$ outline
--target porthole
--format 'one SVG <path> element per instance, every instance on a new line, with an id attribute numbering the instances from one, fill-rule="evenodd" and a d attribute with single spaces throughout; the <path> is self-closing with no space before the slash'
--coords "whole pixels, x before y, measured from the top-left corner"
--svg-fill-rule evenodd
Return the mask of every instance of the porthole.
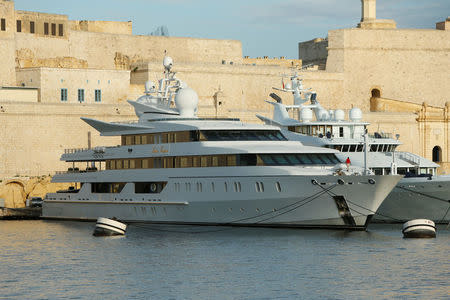
<path id="1" fill-rule="evenodd" d="M 150 186 L 151 193 L 152 192 L 156 192 L 157 188 L 157 187 L 156 183 L 152 183 Z"/>
<path id="2" fill-rule="evenodd" d="M 345 184 L 345 181 L 343 179 L 339 179 L 337 180 L 338 184 L 343 185 Z"/>
<path id="3" fill-rule="evenodd" d="M 376 182 L 374 179 L 370 178 L 369 177 L 368 182 L 371 184 L 375 184 Z"/>
<path id="4" fill-rule="evenodd" d="M 276 188 L 278 192 L 281 192 L 281 186 L 279 182 L 276 182 Z"/>
<path id="5" fill-rule="evenodd" d="M 314 185 L 318 185 L 318 182 L 314 179 L 310 181 L 312 182 L 311 183 Z"/>

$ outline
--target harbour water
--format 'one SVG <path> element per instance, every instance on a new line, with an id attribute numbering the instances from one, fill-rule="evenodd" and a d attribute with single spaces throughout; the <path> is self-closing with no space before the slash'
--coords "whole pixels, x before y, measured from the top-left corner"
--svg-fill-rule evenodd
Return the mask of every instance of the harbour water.
<path id="1" fill-rule="evenodd" d="M 436 239 L 402 239 L 401 225 L 370 225 L 368 232 L 356 232 L 320 230 L 170 226 L 158 226 L 146 224 L 130 224 L 125 237 L 95 238 L 92 234 L 95 224 L 91 222 L 36 221 L 0 221 L 0 299 L 103 299 L 347 299 L 393 298 L 422 299 L 450 299 L 450 229 L 438 225 Z"/>

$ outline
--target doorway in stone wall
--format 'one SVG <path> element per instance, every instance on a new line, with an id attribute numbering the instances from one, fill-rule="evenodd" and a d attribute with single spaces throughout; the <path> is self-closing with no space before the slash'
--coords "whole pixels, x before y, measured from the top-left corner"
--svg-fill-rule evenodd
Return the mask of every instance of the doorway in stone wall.
<path id="1" fill-rule="evenodd" d="M 375 88 L 371 90 L 371 97 L 374 98 L 379 98 L 381 97 L 381 93 L 379 89 Z"/>
<path id="2" fill-rule="evenodd" d="M 432 158 L 433 162 L 440 162 L 441 160 L 441 147 L 437 146 L 435 146 L 432 151 Z"/>
<path id="3" fill-rule="evenodd" d="M 381 92 L 380 89 L 376 88 L 374 88 L 371 90 L 370 107 L 370 111 L 378 111 L 379 107 L 378 106 L 378 98 L 382 97 L 381 96 Z"/>

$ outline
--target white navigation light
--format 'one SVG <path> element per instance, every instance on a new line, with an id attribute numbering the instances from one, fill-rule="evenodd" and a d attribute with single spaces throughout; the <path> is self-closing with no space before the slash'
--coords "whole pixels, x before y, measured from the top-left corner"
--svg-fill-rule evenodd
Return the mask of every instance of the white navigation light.
<path id="1" fill-rule="evenodd" d="M 311 109 L 307 108 L 303 108 L 300 113 L 300 117 L 303 122 L 310 122 L 313 118 L 313 113 Z"/>
<path id="2" fill-rule="evenodd" d="M 175 97 L 175 103 L 176 107 L 179 112 L 181 117 L 195 117 L 197 112 L 198 98 L 198 96 L 196 92 L 192 89 L 188 87 L 187 88 L 183 88 L 178 91 Z"/>
<path id="3" fill-rule="evenodd" d="M 338 121 L 343 121 L 345 118 L 345 112 L 343 110 L 339 109 L 337 109 L 334 114 L 335 116 L 335 120 Z"/>
<path id="4" fill-rule="evenodd" d="M 165 68 L 165 69 L 170 71 L 170 70 L 173 65 L 173 59 L 171 57 L 167 56 L 165 56 L 163 60 L 163 64 Z"/>
<path id="5" fill-rule="evenodd" d="M 349 119 L 354 122 L 358 122 L 362 120 L 362 113 L 361 109 L 357 108 L 352 108 L 349 113 Z"/>

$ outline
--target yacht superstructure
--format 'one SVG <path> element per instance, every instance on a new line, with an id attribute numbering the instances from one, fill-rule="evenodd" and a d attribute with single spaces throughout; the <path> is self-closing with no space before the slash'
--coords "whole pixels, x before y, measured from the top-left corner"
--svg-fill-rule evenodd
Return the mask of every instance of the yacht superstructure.
<path id="1" fill-rule="evenodd" d="M 303 145 L 316 146 L 339 150 L 338 156 L 340 160 L 344 161 L 348 158 L 352 165 L 357 165 L 376 175 L 399 174 L 405 175 L 383 203 L 374 217 L 374 221 L 393 222 L 403 222 L 417 218 L 427 218 L 439 223 L 448 223 L 450 219 L 450 203 L 449 199 L 450 191 L 450 176 L 436 176 L 436 170 L 439 165 L 423 157 L 412 153 L 395 151 L 400 143 L 398 134 L 395 139 L 389 134 L 376 132 L 372 135 L 367 134 L 366 126 L 370 124 L 362 121 L 362 111 L 358 108 L 352 108 L 348 113 L 349 119 L 345 118 L 346 113 L 342 110 L 327 110 L 320 105 L 316 92 L 304 88 L 301 80 L 295 72 L 281 89 L 274 89 L 292 94 L 294 99 L 294 105 L 284 105 L 280 97 L 272 92 L 271 96 L 276 101 L 265 101 L 274 106 L 273 119 L 258 115 L 259 118 L 267 124 L 279 126 L 284 134 L 288 139 L 301 141 Z"/>
<path id="2" fill-rule="evenodd" d="M 136 101 L 129 101 L 139 118 L 138 122 L 112 123 L 86 118 L 82 119 L 105 136 L 121 136 L 121 145 L 116 147 L 98 147 L 93 149 L 67 150 L 60 159 L 73 164 L 67 172 L 61 172 L 53 177 L 53 182 L 72 182 L 76 184 L 70 190 L 47 194 L 43 206 L 43 218 L 94 220 L 101 216 L 126 221 L 179 224 L 307 227 L 364 229 L 384 199 L 402 176 L 363 175 L 360 167 L 345 168 L 336 156 L 337 150 L 306 146 L 297 141 L 288 141 L 277 126 L 244 124 L 236 119 L 204 119 L 196 117 L 198 98 L 195 92 L 177 78 L 171 70 L 172 62 L 167 56 L 164 60 L 165 74 L 157 89 L 151 82 L 146 85 L 146 94 Z M 80 170 L 79 165 L 89 166 L 84 170 Z"/>

